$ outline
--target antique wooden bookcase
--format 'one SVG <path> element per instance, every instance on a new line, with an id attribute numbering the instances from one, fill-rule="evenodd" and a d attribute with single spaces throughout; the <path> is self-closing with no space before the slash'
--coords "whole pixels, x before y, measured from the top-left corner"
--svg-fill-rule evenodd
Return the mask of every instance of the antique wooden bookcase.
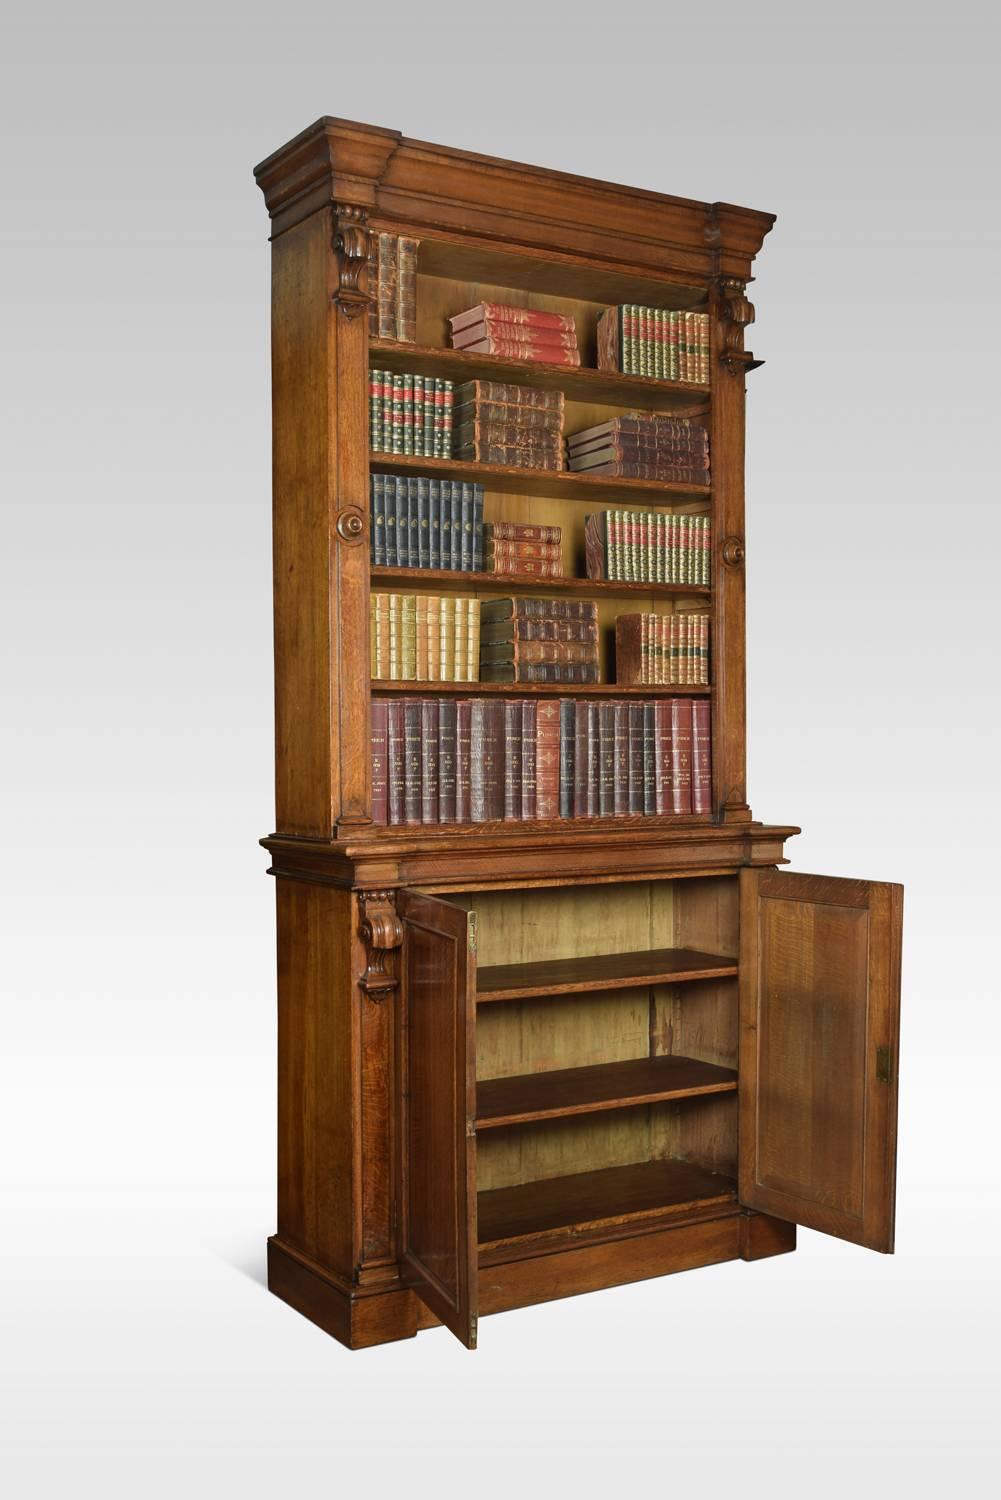
<path id="1" fill-rule="evenodd" d="M 797 1222 L 884 1252 L 892 1250 L 902 888 L 780 871 L 791 828 L 754 822 L 745 789 L 744 478 L 745 375 L 758 364 L 743 343 L 754 313 L 744 291 L 773 215 L 631 189 L 408 139 L 395 131 L 325 117 L 256 168 L 272 224 L 276 833 L 264 840 L 276 879 L 278 944 L 278 1231 L 269 1244 L 269 1284 L 275 1293 L 351 1348 L 397 1340 L 440 1321 L 473 1348 L 478 1315 L 735 1258 L 751 1260 L 794 1249 Z M 702 400 L 711 436 L 712 490 L 379 455 L 382 470 L 437 472 L 484 482 L 487 518 L 555 522 L 579 540 L 585 511 L 612 504 L 710 513 L 712 664 L 713 806 L 712 815 L 397 828 L 371 821 L 370 698 L 401 689 L 369 682 L 369 586 L 394 587 L 391 570 L 369 568 L 368 365 L 379 368 L 561 387 L 571 431 L 630 409 L 669 412 Z M 595 370 L 594 324 L 605 307 L 626 302 L 710 312 L 711 382 L 701 388 Z M 559 370 L 448 350 L 445 318 L 485 298 L 575 314 L 585 367 Z M 372 235 L 380 230 L 419 236 L 417 344 L 369 339 Z M 673 610 L 692 588 L 577 581 L 531 587 L 597 599 L 604 634 L 622 609 Z M 407 573 L 405 589 L 510 594 L 510 580 Z"/>

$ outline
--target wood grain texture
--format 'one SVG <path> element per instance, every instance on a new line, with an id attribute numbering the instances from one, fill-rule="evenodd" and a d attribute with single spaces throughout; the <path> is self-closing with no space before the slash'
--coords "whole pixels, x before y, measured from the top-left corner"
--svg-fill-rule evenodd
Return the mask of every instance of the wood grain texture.
<path id="1" fill-rule="evenodd" d="M 484 967 L 478 970 L 477 1003 L 525 997 L 624 988 L 642 984 L 672 983 L 737 974 L 737 964 L 719 956 L 683 948 L 621 953 Z"/>
<path id="2" fill-rule="evenodd" d="M 415 569 L 377 566 L 371 568 L 372 583 L 382 591 L 452 593 L 462 596 L 478 597 L 482 595 L 521 593 L 544 596 L 551 594 L 570 594 L 576 597 L 622 599 L 624 609 L 639 611 L 644 607 L 640 600 L 659 598 L 706 599 L 711 589 L 689 584 L 657 584 L 594 580 L 578 576 L 539 578 L 533 576 L 474 572 L 458 573 L 453 570 Z"/>
<path id="3" fill-rule="evenodd" d="M 478 1085 L 476 1123 L 479 1131 L 520 1122 L 634 1106 L 682 1096 L 732 1091 L 737 1087 L 734 1071 L 675 1056 L 656 1058 L 641 1058 L 629 1061 L 486 1081 Z"/>
<path id="4" fill-rule="evenodd" d="M 648 503 L 665 504 L 675 497 L 683 499 L 705 499 L 710 493 L 710 486 L 625 478 L 616 478 L 562 470 L 543 470 L 526 467 L 481 463 L 449 458 L 433 458 L 378 452 L 371 454 L 372 466 L 391 474 L 420 473 L 447 479 L 482 484 L 492 491 L 588 502 L 596 509 L 618 506 L 644 508 Z"/>
<path id="5" fill-rule="evenodd" d="M 404 1011 L 401 1047 L 403 1081 L 401 1262 L 406 1280 L 441 1321 L 470 1349 L 476 1346 L 476 1173 L 473 1125 L 475 1106 L 475 930 L 471 916 L 454 905 L 412 892 L 399 892 L 397 908 L 404 927 Z"/>
<path id="6" fill-rule="evenodd" d="M 897 886 L 776 871 L 741 873 L 740 1111 L 741 1115 L 740 1198 L 747 1205 L 888 1253 L 893 1248 L 897 1057 L 902 890 Z M 879 1049 L 889 1048 L 890 1077 L 882 1081 Z"/>

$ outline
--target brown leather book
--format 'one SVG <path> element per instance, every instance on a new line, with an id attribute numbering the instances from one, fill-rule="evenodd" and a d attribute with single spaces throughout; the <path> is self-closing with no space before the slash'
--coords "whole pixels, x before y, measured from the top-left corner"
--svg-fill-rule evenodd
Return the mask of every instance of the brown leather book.
<path id="1" fill-rule="evenodd" d="M 388 702 L 388 723 L 387 738 L 388 760 L 388 822 L 392 825 L 402 825 L 405 821 L 405 727 L 404 704 L 402 698 Z"/>
<path id="2" fill-rule="evenodd" d="M 642 814 L 644 810 L 644 759 L 643 716 L 644 706 L 642 702 L 630 702 L 626 705 L 627 713 L 627 742 L 628 776 L 627 807 L 629 814 Z"/>
<path id="3" fill-rule="evenodd" d="M 612 438 L 625 435 L 648 436 L 683 439 L 697 446 L 708 445 L 708 433 L 704 426 L 686 419 L 672 418 L 651 413 L 633 413 L 605 421 L 567 435 L 568 444 L 575 447 L 605 437 Z"/>
<path id="4" fill-rule="evenodd" d="M 421 821 L 426 824 L 438 824 L 438 781 L 439 777 L 438 746 L 439 718 L 437 700 L 425 699 L 421 701 Z"/>
<path id="5" fill-rule="evenodd" d="M 485 571 L 503 575 L 554 578 L 564 577 L 562 560 L 537 560 L 521 558 L 498 558 L 491 554 L 485 561 Z"/>
<path id="6" fill-rule="evenodd" d="M 504 522 L 485 522 L 484 532 L 487 543 L 495 541 L 553 544 L 560 545 L 562 538 L 562 527 Z"/>
<path id="7" fill-rule="evenodd" d="M 692 704 L 692 809 L 694 813 L 709 813 L 712 809 L 711 713 L 711 705 L 709 699 L 693 699 Z"/>
<path id="8" fill-rule="evenodd" d="M 481 627 L 485 628 L 495 622 L 514 618 L 567 620 L 597 622 L 597 602 L 593 600 L 571 599 L 552 599 L 521 595 L 482 601 L 480 611 Z"/>
<path id="9" fill-rule="evenodd" d="M 613 807 L 616 816 L 625 816 L 629 810 L 629 766 L 628 705 L 623 701 L 616 701 L 614 705 L 614 741 L 615 753 L 613 795 Z"/>
<path id="10" fill-rule="evenodd" d="M 522 789 L 521 815 L 523 820 L 534 820 L 537 816 L 537 701 L 529 699 L 522 702 L 522 734 L 521 757 Z"/>
<path id="11" fill-rule="evenodd" d="M 420 824 L 422 820 L 422 762 L 421 758 L 422 730 L 421 699 L 416 698 L 404 698 L 404 737 L 405 741 L 404 780 L 404 814 L 406 824 Z"/>
<path id="12" fill-rule="evenodd" d="M 503 541 L 489 537 L 486 543 L 486 556 L 498 559 L 532 559 L 552 561 L 559 561 L 561 557 L 561 547 L 559 543 L 551 543 L 520 541 Z"/>
<path id="13" fill-rule="evenodd" d="M 416 303 L 417 251 L 420 243 L 419 239 L 409 236 L 400 236 L 397 240 L 397 300 L 396 339 L 403 341 L 414 342 L 416 338 Z"/>
<path id="14" fill-rule="evenodd" d="M 577 699 L 574 704 L 574 774 L 573 817 L 588 817 L 588 789 L 590 773 L 590 757 L 591 747 L 588 724 L 589 705 L 587 700 Z"/>
<path id="15" fill-rule="evenodd" d="M 456 750 L 458 704 L 454 699 L 445 698 L 438 700 L 438 821 L 443 824 L 456 822 L 457 757 Z"/>
<path id="16" fill-rule="evenodd" d="M 470 768 L 471 800 L 471 822 L 488 822 L 502 819 L 504 804 L 504 700 L 473 699 L 471 711 Z"/>
<path id="17" fill-rule="evenodd" d="M 620 685 L 632 685 L 645 683 L 651 680 L 646 671 L 647 662 L 645 648 L 647 643 L 648 619 L 647 614 L 624 614 L 617 617 L 615 623 L 615 682 Z"/>
<path id="18" fill-rule="evenodd" d="M 558 699 L 543 699 L 538 702 L 536 709 L 536 795 L 537 817 L 541 819 L 556 819 L 559 814 L 559 787 L 560 765 L 559 755 L 560 735 L 560 712 Z"/>
<path id="19" fill-rule="evenodd" d="M 523 705 L 522 700 L 512 699 L 504 702 L 504 796 L 503 817 L 507 821 L 522 819 L 522 763 Z"/>
<path id="20" fill-rule="evenodd" d="M 692 702 L 688 699 L 670 699 L 670 706 L 672 769 L 672 800 L 669 811 L 680 816 L 692 813 Z"/>
<path id="21" fill-rule="evenodd" d="M 606 701 L 598 704 L 598 816 L 613 816 L 615 809 L 615 702 Z"/>
<path id="22" fill-rule="evenodd" d="M 598 664 L 528 663 L 489 663 L 481 665 L 480 680 L 484 682 L 513 682 L 558 685 L 596 685 L 600 679 Z"/>
<path id="23" fill-rule="evenodd" d="M 519 616 L 507 619 L 492 620 L 481 626 L 480 644 L 496 644 L 512 641 L 541 641 L 598 642 L 598 626 L 596 620 L 575 620 L 523 617 Z"/>
<path id="24" fill-rule="evenodd" d="M 557 413 L 562 421 L 565 400 L 563 391 L 544 391 L 514 383 L 485 380 L 472 380 L 454 388 L 454 408 L 489 402 L 520 405 Z"/>
<path id="25" fill-rule="evenodd" d="M 460 461 L 499 465 L 507 467 L 524 467 L 548 471 L 561 471 L 563 467 L 563 456 L 559 448 L 491 443 L 481 442 L 460 444 L 452 449 L 452 457 Z"/>
<path id="26" fill-rule="evenodd" d="M 705 486 L 709 484 L 709 470 L 667 465 L 628 462 L 612 459 L 606 459 L 599 463 L 591 464 L 586 459 L 570 461 L 568 467 L 575 472 L 583 470 L 592 475 L 609 477 L 639 479 L 665 483 L 676 483 L 695 486 Z"/>
<path id="27" fill-rule="evenodd" d="M 376 824 L 387 824 L 389 816 L 388 805 L 388 701 L 376 699 L 371 703 L 371 764 L 372 786 L 372 818 Z"/>
<path id="28" fill-rule="evenodd" d="M 545 662 L 558 663 L 596 663 L 598 656 L 597 643 L 586 641 L 516 641 L 485 643 L 481 641 L 480 652 L 481 665 L 494 665 L 509 662 L 516 664 Z"/>
<path id="29" fill-rule="evenodd" d="M 562 410 L 558 408 L 547 408 L 520 402 L 504 402 L 481 400 L 453 407 L 453 424 L 455 429 L 466 423 L 476 421 L 504 426 L 513 426 L 542 434 L 562 435 Z"/>
<path id="30" fill-rule="evenodd" d="M 672 811 L 673 789 L 673 748 L 671 730 L 670 700 L 660 699 L 655 702 L 655 810 L 658 815 L 666 815 Z"/>
<path id="31" fill-rule="evenodd" d="M 470 700 L 460 700 L 456 705 L 456 748 L 455 752 L 456 770 L 456 822 L 461 823 L 471 822 L 471 713 L 472 705 Z"/>
<path id="32" fill-rule="evenodd" d="M 624 435 L 597 439 L 592 442 L 567 448 L 569 459 L 581 459 L 595 452 L 609 453 L 620 459 L 639 462 L 666 463 L 678 466 L 709 468 L 708 449 L 679 440 L 660 440 Z"/>
<path id="33" fill-rule="evenodd" d="M 562 452 L 562 438 L 560 433 L 542 428 L 524 427 L 516 423 L 495 423 L 473 418 L 453 428 L 453 449 L 460 451 L 474 445 L 501 446 L 556 453 Z"/>

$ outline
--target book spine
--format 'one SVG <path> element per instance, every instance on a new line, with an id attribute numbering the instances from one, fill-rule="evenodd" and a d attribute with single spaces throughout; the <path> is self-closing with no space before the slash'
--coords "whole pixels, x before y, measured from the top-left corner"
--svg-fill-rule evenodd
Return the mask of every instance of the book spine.
<path id="1" fill-rule="evenodd" d="M 397 567 L 409 567 L 409 522 L 407 510 L 406 485 L 399 477 L 394 477 L 393 482 L 392 509 L 395 556 L 392 560 Z"/>
<path id="2" fill-rule="evenodd" d="M 381 474 L 370 474 L 370 561 L 375 566 L 386 566 L 386 518 L 385 495 L 385 476 Z"/>
<path id="3" fill-rule="evenodd" d="M 410 475 L 402 482 L 406 484 L 410 567 L 420 567 L 420 522 L 418 489 L 416 476 Z"/>
<path id="4" fill-rule="evenodd" d="M 484 571 L 484 525 L 483 516 L 485 489 L 483 485 L 476 483 L 473 488 L 473 571 Z"/>
<path id="5" fill-rule="evenodd" d="M 686 815 L 692 813 L 692 705 L 690 700 L 680 699 L 669 699 L 672 755 L 672 799 L 670 811 L 677 815 Z"/>
<path id="6" fill-rule="evenodd" d="M 556 344 L 530 343 L 491 335 L 464 346 L 471 353 L 487 354 L 493 357 L 579 368 L 581 362 L 579 349 L 562 347 Z"/>
<path id="7" fill-rule="evenodd" d="M 537 785 L 536 781 L 537 731 L 537 703 L 533 700 L 524 700 L 522 706 L 522 734 L 521 757 L 522 785 L 522 820 L 534 820 L 537 816 Z"/>
<path id="8" fill-rule="evenodd" d="M 455 801 L 455 818 L 458 823 L 467 823 L 471 821 L 471 711 L 472 705 L 470 700 L 461 700 L 456 705 L 455 776 L 456 780 Z"/>
<path id="9" fill-rule="evenodd" d="M 436 824 L 438 820 L 439 805 L 438 800 L 439 773 L 438 756 L 438 740 L 439 724 L 437 700 L 427 699 L 421 701 L 421 821 L 426 824 Z"/>
<path id="10" fill-rule="evenodd" d="M 387 703 L 388 805 L 388 821 L 390 825 L 399 825 L 405 822 L 405 721 L 403 700 L 394 700 Z"/>
<path id="11" fill-rule="evenodd" d="M 483 724 L 482 741 L 484 800 L 484 821 L 498 821 L 503 818 L 504 800 L 504 703 L 497 700 L 483 704 Z M 475 743 L 472 751 L 475 757 Z"/>
<path id="12" fill-rule="evenodd" d="M 454 383 L 448 379 L 442 382 L 443 387 L 442 422 L 442 457 L 450 457 L 453 452 L 452 431 L 453 427 Z"/>
<path id="13" fill-rule="evenodd" d="M 652 701 L 642 703 L 643 717 L 643 813 L 649 816 L 656 814 L 656 775 L 655 716 L 656 706 Z"/>
<path id="14" fill-rule="evenodd" d="M 561 452 L 547 447 L 543 448 L 477 442 L 462 445 L 453 456 L 472 462 L 495 464 L 510 467 L 526 467 L 548 471 L 560 471 L 564 465 Z"/>
<path id="15" fill-rule="evenodd" d="M 639 702 L 632 702 L 626 705 L 627 729 L 627 764 L 628 768 L 626 801 L 628 813 L 641 815 L 644 811 L 643 754 L 643 704 Z"/>
<path id="16" fill-rule="evenodd" d="M 397 338 L 397 256 L 396 237 L 389 234 L 380 234 L 378 245 L 378 334 L 380 338 L 393 339 Z"/>
<path id="17" fill-rule="evenodd" d="M 424 444 L 424 410 L 426 398 L 426 385 L 431 379 L 415 373 L 413 377 L 412 418 L 412 452 L 418 456 L 427 456 Z"/>
<path id="18" fill-rule="evenodd" d="M 499 559 L 491 555 L 486 561 L 486 571 L 503 575 L 545 577 L 556 578 L 564 576 L 561 562 L 549 560 L 513 559 Z"/>
<path id="19" fill-rule="evenodd" d="M 602 702 L 598 707 L 598 817 L 614 816 L 615 780 L 615 704 Z"/>
<path id="20" fill-rule="evenodd" d="M 447 561 L 443 559 L 442 542 L 441 483 L 437 477 L 422 481 L 427 487 L 427 502 L 429 522 L 429 568 L 439 570 L 447 566 Z"/>
<path id="21" fill-rule="evenodd" d="M 417 252 L 420 240 L 407 236 L 400 236 L 397 240 L 397 286 L 396 339 L 415 343 L 416 332 Z"/>
<path id="22" fill-rule="evenodd" d="M 459 481 L 448 481 L 450 521 L 450 554 L 452 571 L 462 571 L 462 490 Z"/>
<path id="23" fill-rule="evenodd" d="M 572 472 L 581 472 L 585 467 L 587 473 L 597 476 L 650 480 L 662 483 L 672 483 L 695 487 L 703 487 L 709 483 L 708 471 L 694 468 L 655 463 L 645 463 L 611 459 L 600 464 L 586 465 L 581 459 L 571 459 L 568 466 Z M 486 458 L 479 460 L 486 462 L 502 462 L 496 458 Z M 534 462 L 533 467 L 540 468 L 553 467 Z"/>
<path id="24" fill-rule="evenodd" d="M 454 823 L 456 819 L 456 772 L 457 704 L 454 699 L 439 699 L 438 704 L 438 822 L 443 823 Z"/>
<path id="25" fill-rule="evenodd" d="M 389 817 L 388 796 L 388 703 L 384 700 L 373 700 L 371 707 L 371 764 L 372 786 L 372 819 L 376 824 L 386 825 Z"/>
<path id="26" fill-rule="evenodd" d="M 479 677 L 482 682 L 505 682 L 544 685 L 596 685 L 600 680 L 599 666 L 594 664 L 517 663 L 481 663 Z"/>
<path id="27" fill-rule="evenodd" d="M 613 704 L 614 714 L 614 758 L 613 807 L 615 816 L 625 816 L 629 810 L 629 729 L 628 706 L 625 702 L 617 702 Z"/>
<path id="28" fill-rule="evenodd" d="M 522 558 L 533 558 L 541 560 L 558 561 L 561 555 L 561 546 L 557 543 L 550 543 L 519 541 L 505 541 L 489 537 L 487 543 L 487 556 L 493 556 L 499 559 Z"/>
<path id="29" fill-rule="evenodd" d="M 522 756 L 523 706 L 521 700 L 504 701 L 504 820 L 520 820 L 522 816 Z"/>
<path id="30" fill-rule="evenodd" d="M 503 522 L 487 522 L 484 529 L 488 542 L 529 542 L 559 546 L 562 536 L 561 528 L 557 526 L 543 526 Z"/>
<path id="31" fill-rule="evenodd" d="M 383 447 L 382 390 L 382 371 L 372 370 L 369 375 L 369 417 L 370 447 L 372 451 L 381 451 Z"/>
<path id="32" fill-rule="evenodd" d="M 464 481 L 461 486 L 460 537 L 460 571 L 467 572 L 473 570 L 473 484 Z"/>
<path id="33" fill-rule="evenodd" d="M 514 640 L 503 642 L 484 642 L 481 646 L 481 658 L 484 663 L 497 664 L 505 662 L 524 663 L 536 663 L 545 662 L 557 664 L 597 663 L 597 646 L 590 642 L 579 642 L 560 640 L 538 640 L 532 641 Z"/>
<path id="34" fill-rule="evenodd" d="M 560 391 L 546 392 L 531 387 L 503 382 L 477 380 L 464 383 L 455 390 L 455 406 L 461 406 L 492 402 L 508 405 L 512 404 L 540 409 L 558 414 L 561 420 L 564 408 L 564 394 Z"/>
<path id="35" fill-rule="evenodd" d="M 422 772 L 421 749 L 422 737 L 421 704 L 419 699 L 404 698 L 405 763 L 404 770 L 404 814 L 406 824 L 419 824 L 422 820 Z"/>
<path id="36" fill-rule="evenodd" d="M 692 701 L 692 811 L 697 814 L 711 813 L 712 799 L 711 732 L 711 706 L 708 699 L 697 699 Z"/>
<path id="37" fill-rule="evenodd" d="M 566 819 L 573 817 L 575 778 L 575 704 L 573 699 L 560 699 L 559 780 L 559 816 Z"/>
<path id="38" fill-rule="evenodd" d="M 478 321 L 496 322 L 501 324 L 531 328 L 546 328 L 573 333 L 575 329 L 575 321 L 572 315 L 554 313 L 490 302 L 484 302 L 476 310 L 480 315 Z M 461 316 L 450 320 L 454 324 L 462 321 Z"/>
<path id="39" fill-rule="evenodd" d="M 560 772 L 560 704 L 554 700 L 543 700 L 538 703 L 536 713 L 536 769 L 537 813 L 538 819 L 555 819 L 559 814 Z"/>
<path id="40" fill-rule="evenodd" d="M 577 699 L 574 703 L 574 762 L 573 817 L 588 817 L 588 796 L 590 744 L 588 730 L 588 718 L 589 706 L 586 700 Z"/>
<path id="41" fill-rule="evenodd" d="M 417 566 L 425 570 L 431 566 L 430 557 L 431 538 L 430 533 L 429 483 L 426 477 L 418 476 L 414 479 L 417 502 L 418 530 L 418 547 Z"/>
<path id="42" fill-rule="evenodd" d="M 480 634 L 483 642 L 495 645 L 507 642 L 545 641 L 586 642 L 596 643 L 598 639 L 598 626 L 596 620 L 580 620 L 545 617 L 529 617 L 519 615 L 501 619 L 493 619 L 484 615 Z"/>
<path id="43" fill-rule="evenodd" d="M 457 452 L 478 444 L 510 447 L 562 453 L 562 437 L 560 433 L 542 427 L 524 426 L 517 423 L 486 422 L 474 417 L 454 426 L 453 445 Z"/>
<path id="44" fill-rule="evenodd" d="M 471 343 L 478 343 L 487 340 L 500 345 L 518 347 L 532 347 L 542 351 L 577 350 L 577 338 L 575 330 L 542 327 L 527 323 L 517 324 L 490 318 L 485 318 L 460 330 L 452 330 L 451 336 L 453 347 L 460 348 Z"/>

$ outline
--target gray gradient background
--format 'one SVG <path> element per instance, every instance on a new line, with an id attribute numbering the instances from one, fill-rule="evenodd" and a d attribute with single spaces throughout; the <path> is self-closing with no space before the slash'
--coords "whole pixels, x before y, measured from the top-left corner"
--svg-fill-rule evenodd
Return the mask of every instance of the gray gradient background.
<path id="1" fill-rule="evenodd" d="M 345 1494 L 361 1483 L 459 1496 L 539 1492 L 533 1470 L 562 1492 L 596 1496 L 630 1485 L 791 1495 L 970 1493 L 997 1421 L 998 723 L 997 707 L 998 36 L 987 6 L 795 5 L 421 5 L 124 4 L 5 5 L 0 36 L 0 106 L 4 143 L 2 250 L 4 797 L 0 1366 L 5 1476 L 12 1496 Z M 897 1257 L 885 1259 L 804 1231 L 797 1255 L 751 1267 L 732 1265 L 486 1320 L 476 1357 L 442 1333 L 352 1357 L 262 1290 L 263 1242 L 273 1227 L 273 892 L 256 839 L 271 828 L 268 227 L 250 167 L 323 112 L 394 126 L 411 135 L 688 196 L 729 200 L 780 214 L 759 263 L 748 455 L 749 792 L 757 816 L 804 825 L 791 850 L 796 868 L 907 884 Z"/>

